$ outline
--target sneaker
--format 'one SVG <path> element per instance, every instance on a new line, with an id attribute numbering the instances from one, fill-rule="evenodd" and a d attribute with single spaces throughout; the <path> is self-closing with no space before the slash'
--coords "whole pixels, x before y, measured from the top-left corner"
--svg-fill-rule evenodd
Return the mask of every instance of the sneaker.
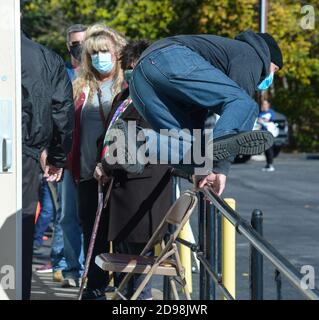
<path id="1" fill-rule="evenodd" d="M 57 271 L 53 271 L 53 282 L 62 282 L 63 280 L 62 270 L 55 270 Z"/>
<path id="2" fill-rule="evenodd" d="M 47 264 L 42 266 L 36 269 L 36 273 L 41 274 L 50 273 L 54 272 L 53 271 L 51 263 L 49 263 Z"/>
<path id="3" fill-rule="evenodd" d="M 64 278 L 61 285 L 62 288 L 76 288 L 80 286 L 80 279 L 76 278 L 78 279 L 70 278 Z"/>
<path id="4" fill-rule="evenodd" d="M 262 171 L 267 172 L 271 172 L 275 171 L 275 169 L 273 165 L 266 165 L 262 170 Z"/>
<path id="5" fill-rule="evenodd" d="M 219 160 L 228 159 L 234 157 L 238 155 L 256 155 L 260 154 L 271 147 L 273 145 L 274 137 L 270 132 L 266 131 L 252 131 L 243 133 L 228 135 L 209 141 L 207 147 L 207 154 L 210 159 L 215 160 Z"/>
<path id="6" fill-rule="evenodd" d="M 80 300 L 106 300 L 106 298 L 105 289 L 97 289 L 85 288 L 82 295 L 82 299 Z"/>
<path id="7" fill-rule="evenodd" d="M 115 137 L 119 137 L 124 135 L 125 139 L 120 139 L 115 141 L 117 161 L 116 165 L 110 165 L 110 170 L 114 170 L 119 169 L 124 170 L 130 173 L 139 174 L 143 173 L 144 169 L 144 165 L 137 161 L 138 157 L 138 152 L 139 148 L 144 142 L 137 141 L 132 137 L 128 135 L 128 123 L 120 119 L 113 124 L 112 131 Z M 136 144 L 136 154 L 131 153 L 132 149 L 127 146 Z M 108 172 L 108 165 L 106 161 L 103 161 L 103 169 L 107 169 L 104 171 Z M 123 145 L 123 140 L 125 141 Z M 136 135 L 137 137 L 138 131 Z"/>

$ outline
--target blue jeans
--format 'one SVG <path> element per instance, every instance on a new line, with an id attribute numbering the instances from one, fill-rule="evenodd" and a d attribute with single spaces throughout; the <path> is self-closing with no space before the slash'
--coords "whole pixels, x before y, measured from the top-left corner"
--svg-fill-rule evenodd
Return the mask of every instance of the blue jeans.
<path id="1" fill-rule="evenodd" d="M 41 209 L 40 214 L 36 222 L 34 234 L 34 245 L 39 246 L 41 246 L 43 242 L 43 237 L 45 232 L 53 218 L 55 214 L 55 210 L 51 193 L 47 182 L 45 178 L 44 180 L 43 178 L 40 191 L 40 199 Z"/>
<path id="2" fill-rule="evenodd" d="M 61 215 L 60 224 L 63 231 L 64 247 L 64 255 L 66 263 L 66 267 L 63 271 L 64 278 L 79 278 L 82 276 L 84 259 L 83 246 L 83 236 L 78 213 L 78 203 L 76 186 L 72 178 L 70 171 L 66 170 L 65 169 L 63 181 L 61 182 L 60 195 Z"/>
<path id="3" fill-rule="evenodd" d="M 215 139 L 227 135 L 247 131 L 251 131 L 258 114 L 258 106 L 252 98 L 232 80 L 221 71 L 213 66 L 197 53 L 184 46 L 176 45 L 171 46 L 156 50 L 143 58 L 135 68 L 130 83 L 130 94 L 137 109 L 157 133 L 162 129 L 190 130 L 199 129 L 203 130 L 208 111 L 217 113 L 220 117 L 209 139 Z M 190 150 L 196 142 L 193 136 L 189 136 L 180 148 L 180 160 L 185 154 L 185 144 Z"/>
<path id="4" fill-rule="evenodd" d="M 56 186 L 59 204 L 57 209 L 56 207 L 56 212 L 54 220 L 54 230 L 52 240 L 51 249 L 51 253 L 50 255 L 53 271 L 62 270 L 66 269 L 67 265 L 66 266 L 66 261 L 64 255 L 64 248 L 63 233 L 60 222 L 61 218 L 61 208 L 60 201 L 61 183 L 57 183 Z"/>

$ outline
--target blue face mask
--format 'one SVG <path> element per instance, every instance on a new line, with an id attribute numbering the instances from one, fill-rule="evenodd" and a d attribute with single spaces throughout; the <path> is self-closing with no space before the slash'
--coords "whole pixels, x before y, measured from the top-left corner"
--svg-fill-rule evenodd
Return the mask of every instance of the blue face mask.
<path id="1" fill-rule="evenodd" d="M 103 74 L 109 73 L 112 71 L 113 67 L 112 56 L 110 52 L 102 53 L 104 52 L 100 52 L 97 54 L 92 54 L 91 57 L 93 67 L 100 73 Z"/>
<path id="2" fill-rule="evenodd" d="M 274 77 L 274 73 L 272 71 L 258 86 L 258 90 L 263 91 L 268 89 L 271 85 L 273 81 Z"/>

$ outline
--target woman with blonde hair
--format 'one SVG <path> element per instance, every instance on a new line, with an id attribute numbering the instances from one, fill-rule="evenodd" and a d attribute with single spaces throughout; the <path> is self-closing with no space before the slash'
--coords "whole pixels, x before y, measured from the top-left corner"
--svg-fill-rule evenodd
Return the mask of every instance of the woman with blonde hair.
<path id="1" fill-rule="evenodd" d="M 75 126 L 72 151 L 69 158 L 70 167 L 74 180 L 78 184 L 79 206 L 79 213 L 84 235 L 84 253 L 87 254 L 90 239 L 96 214 L 98 197 L 98 184 L 93 175 L 96 164 L 97 152 L 97 141 L 104 131 L 106 119 L 110 110 L 113 98 L 123 89 L 124 77 L 119 60 L 119 54 L 126 42 L 125 38 L 113 29 L 97 23 L 87 29 L 83 47 L 81 63 L 78 75 L 73 85 L 75 104 Z M 108 281 L 108 274 L 97 267 L 92 259 L 89 269 L 87 286 L 81 299 L 105 299 L 104 291 Z M 101 219 L 92 257 L 107 250 L 107 221 L 104 215 Z"/>

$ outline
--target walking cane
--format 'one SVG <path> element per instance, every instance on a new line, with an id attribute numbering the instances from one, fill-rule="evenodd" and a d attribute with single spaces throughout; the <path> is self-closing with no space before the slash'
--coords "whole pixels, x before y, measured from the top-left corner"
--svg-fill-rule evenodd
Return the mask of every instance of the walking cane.
<path id="1" fill-rule="evenodd" d="M 111 178 L 109 184 L 105 198 L 105 201 L 103 201 L 103 191 L 102 184 L 99 180 L 98 187 L 98 206 L 95 220 L 89 245 L 89 246 L 85 263 L 85 266 L 80 289 L 79 294 L 78 300 L 81 300 L 83 294 L 85 283 L 87 279 L 88 272 L 91 260 L 94 247 L 97 233 L 101 216 L 103 210 L 106 206 L 110 195 L 113 184 L 113 178 Z"/>

